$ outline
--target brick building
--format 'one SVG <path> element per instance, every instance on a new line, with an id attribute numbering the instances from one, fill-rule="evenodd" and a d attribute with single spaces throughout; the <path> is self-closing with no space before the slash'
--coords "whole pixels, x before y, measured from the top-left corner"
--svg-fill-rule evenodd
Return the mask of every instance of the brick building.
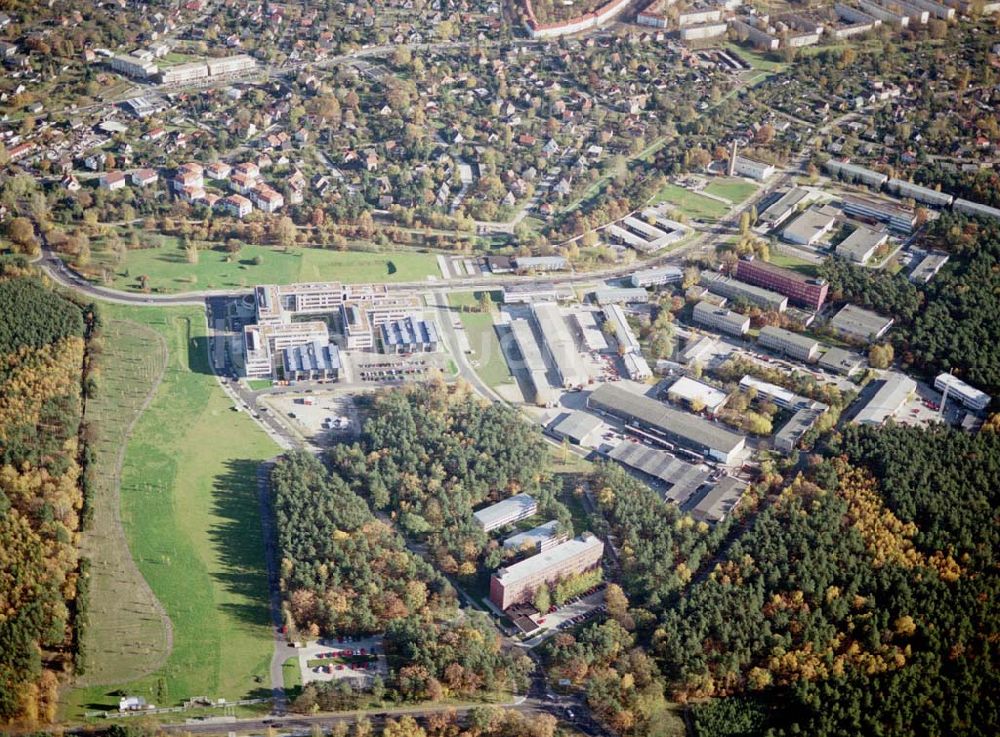
<path id="1" fill-rule="evenodd" d="M 823 280 L 809 277 L 788 269 L 782 268 L 756 259 L 754 260 L 740 260 L 737 265 L 736 277 L 741 281 L 775 291 L 788 297 L 791 301 L 818 311 L 826 300 L 829 285 Z"/>

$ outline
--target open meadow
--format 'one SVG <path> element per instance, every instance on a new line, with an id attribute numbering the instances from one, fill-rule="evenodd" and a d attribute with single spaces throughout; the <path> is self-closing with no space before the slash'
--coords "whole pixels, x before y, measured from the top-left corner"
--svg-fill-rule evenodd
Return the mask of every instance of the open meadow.
<path id="1" fill-rule="evenodd" d="M 94 672 L 123 680 L 84 681 L 84 686 L 68 693 L 63 706 L 66 718 L 79 719 L 88 711 L 117 705 L 120 693 L 143 696 L 156 705 L 173 705 L 193 696 L 234 699 L 269 693 L 268 669 L 273 647 L 267 608 L 267 587 L 256 485 L 257 463 L 277 453 L 277 446 L 243 413 L 236 413 L 208 369 L 204 316 L 200 308 L 167 309 L 104 307 L 105 320 L 130 320 L 158 333 L 166 343 L 168 356 L 163 378 L 148 409 L 139 418 L 128 441 L 121 476 L 121 521 L 132 555 L 172 623 L 173 646 L 162 665 L 149 674 L 134 679 L 135 663 L 145 657 L 155 664 L 160 656 L 154 652 L 128 655 L 129 671 L 116 667 L 120 652 L 129 648 L 129 642 L 112 642 L 95 620 L 96 637 L 104 641 L 91 652 Z M 105 604 L 95 598 L 93 621 L 109 606 L 118 628 L 128 627 L 130 618 L 143 616 L 118 595 Z M 95 593 L 106 583 L 94 582 Z M 109 332 L 108 342 L 119 339 Z"/>

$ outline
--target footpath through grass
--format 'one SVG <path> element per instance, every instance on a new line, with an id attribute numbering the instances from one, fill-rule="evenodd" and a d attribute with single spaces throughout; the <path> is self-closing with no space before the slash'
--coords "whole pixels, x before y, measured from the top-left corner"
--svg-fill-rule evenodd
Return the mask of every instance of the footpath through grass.
<path id="1" fill-rule="evenodd" d="M 458 313 L 466 332 L 473 353 L 470 358 L 478 375 L 488 385 L 494 388 L 513 380 L 502 351 L 493 321 L 493 315 L 489 313 L 466 311 Z M 464 306 L 478 309 L 480 292 L 461 292 L 448 294 L 449 305 L 459 308 Z M 500 302 L 495 295 L 494 302 Z"/>
<path id="2" fill-rule="evenodd" d="M 140 418 L 127 445 L 121 485 L 121 518 L 133 557 L 173 624 L 173 647 L 163 668 L 134 681 L 82 688 L 69 692 L 64 708 L 65 718 L 80 719 L 85 711 L 117 706 L 120 692 L 142 696 L 156 705 L 175 705 L 192 696 L 233 699 L 269 694 L 268 668 L 273 647 L 267 608 L 267 585 L 256 486 L 258 462 L 277 453 L 277 446 L 243 413 L 236 413 L 208 369 L 204 315 L 200 308 L 171 309 L 107 307 L 106 318 L 128 318 L 154 329 L 166 339 L 170 353 L 164 378 L 149 408 Z M 125 618 L 133 614 L 123 605 Z"/>
<path id="3" fill-rule="evenodd" d="M 105 319 L 99 360 L 100 376 L 97 395 L 87 401 L 85 415 L 94 461 L 93 511 L 92 522 L 81 536 L 81 552 L 91 562 L 89 624 L 85 631 L 85 670 L 78 683 L 85 685 L 114 683 L 137 678 L 163 664 L 169 649 L 169 622 L 132 559 L 127 540 L 118 522 L 120 467 L 129 431 L 155 387 L 165 367 L 164 343 L 161 335 L 149 327 L 134 321 Z"/>
<path id="4" fill-rule="evenodd" d="M 237 254 L 211 249 L 198 250 L 198 263 L 189 263 L 185 251 L 176 237 L 161 237 L 161 247 L 127 251 L 124 264 L 113 268 L 112 286 L 118 289 L 137 292 L 141 291 L 140 276 L 147 276 L 150 289 L 164 294 L 209 289 L 227 289 L 242 288 L 261 283 L 285 284 L 308 281 L 338 281 L 349 283 L 423 281 L 432 276 L 440 276 L 436 255 L 409 251 L 375 253 L 309 248 L 285 248 L 245 245 Z M 94 264 L 111 268 L 110 254 L 94 250 Z"/>

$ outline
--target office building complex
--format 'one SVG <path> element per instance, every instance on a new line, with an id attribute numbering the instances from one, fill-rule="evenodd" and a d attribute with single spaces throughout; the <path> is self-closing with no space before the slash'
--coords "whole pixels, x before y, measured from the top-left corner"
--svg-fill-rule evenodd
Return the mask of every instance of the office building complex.
<path id="1" fill-rule="evenodd" d="M 491 531 L 533 516 L 537 513 L 537 502 L 529 495 L 525 493 L 520 493 L 496 503 L 478 511 L 473 514 L 474 519 L 486 533 Z"/>
<path id="2" fill-rule="evenodd" d="M 797 272 L 754 259 L 741 259 L 737 264 L 736 276 L 739 280 L 775 291 L 788 297 L 791 302 L 816 310 L 820 309 L 825 301 L 829 286 L 824 280 L 808 277 Z"/>
<path id="3" fill-rule="evenodd" d="M 604 550 L 604 543 L 593 534 L 585 532 L 579 537 L 562 543 L 516 564 L 497 570 L 492 576 L 490 586 L 490 600 L 502 611 L 517 603 L 529 602 L 541 586 L 550 584 L 560 579 L 596 568 L 600 563 Z"/>
<path id="4" fill-rule="evenodd" d="M 761 345 L 793 358 L 808 362 L 815 362 L 819 357 L 819 343 L 815 340 L 778 327 L 766 326 L 761 329 L 757 340 Z"/>
<path id="5" fill-rule="evenodd" d="M 937 390 L 943 392 L 947 391 L 947 396 L 957 400 L 966 407 L 975 411 L 983 411 L 988 407 L 991 401 L 991 396 L 975 388 L 949 373 L 942 373 L 936 377 L 934 385 Z"/>
<path id="6" fill-rule="evenodd" d="M 727 334 L 739 336 L 745 335 L 748 331 L 750 326 L 750 318 L 746 316 L 721 307 L 716 306 L 707 301 L 700 301 L 693 306 L 693 319 L 695 323 Z"/>
<path id="7" fill-rule="evenodd" d="M 530 549 L 535 553 L 542 553 L 565 541 L 568 537 L 565 533 L 560 531 L 560 526 L 558 520 L 552 520 L 527 531 L 515 534 L 503 540 L 503 550 L 516 551 Z"/>
<path id="8" fill-rule="evenodd" d="M 710 291 L 718 295 L 737 301 L 741 301 L 768 310 L 783 312 L 787 307 L 788 300 L 784 295 L 712 272 L 706 272 L 701 275 L 700 283 Z"/>
<path id="9" fill-rule="evenodd" d="M 401 354 L 419 352 L 432 352 L 438 350 L 439 340 L 437 328 L 434 322 L 415 315 L 409 315 L 401 319 L 389 320 L 380 326 L 380 340 L 383 352 L 388 353 Z"/>

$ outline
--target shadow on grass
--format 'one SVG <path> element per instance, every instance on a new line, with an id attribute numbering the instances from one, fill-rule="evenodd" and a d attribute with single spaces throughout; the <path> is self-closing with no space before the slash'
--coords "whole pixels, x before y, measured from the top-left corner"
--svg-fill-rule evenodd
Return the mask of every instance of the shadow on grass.
<path id="1" fill-rule="evenodd" d="M 256 484 L 259 461 L 248 459 L 235 459 L 227 462 L 225 471 L 214 480 L 212 493 L 214 513 L 221 521 L 210 529 L 209 533 L 219 554 L 224 570 L 213 575 L 231 595 L 243 601 L 222 603 L 222 608 L 239 621 L 253 625 L 269 626 L 267 571 L 264 552 L 264 544 Z"/>

